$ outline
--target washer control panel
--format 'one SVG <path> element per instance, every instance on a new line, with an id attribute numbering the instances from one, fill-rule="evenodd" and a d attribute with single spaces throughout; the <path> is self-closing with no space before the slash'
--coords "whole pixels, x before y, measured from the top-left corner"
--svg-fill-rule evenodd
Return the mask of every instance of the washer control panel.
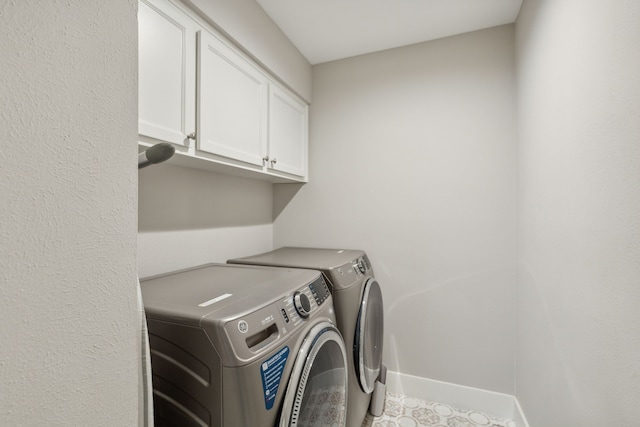
<path id="1" fill-rule="evenodd" d="M 322 275 L 317 279 L 317 280 L 308 285 L 311 291 L 314 298 L 319 307 L 330 295 L 329 288 Z"/>
<path id="2" fill-rule="evenodd" d="M 308 317 L 311 311 L 311 304 L 309 299 L 306 294 L 299 292 L 295 292 L 293 298 L 294 306 L 296 311 L 303 319 Z"/>
<path id="3" fill-rule="evenodd" d="M 295 327 L 301 322 L 305 320 L 331 296 L 329 288 L 322 275 L 319 275 L 317 279 L 306 285 L 300 288 L 292 294 L 285 297 L 283 301 L 284 306 L 280 308 L 280 313 L 285 324 Z"/>

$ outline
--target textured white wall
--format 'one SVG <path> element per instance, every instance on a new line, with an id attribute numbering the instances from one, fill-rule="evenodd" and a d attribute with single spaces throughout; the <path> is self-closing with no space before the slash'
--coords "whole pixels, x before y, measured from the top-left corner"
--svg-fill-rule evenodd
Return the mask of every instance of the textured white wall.
<path id="1" fill-rule="evenodd" d="M 0 383 L 0 426 L 135 426 L 137 422 L 137 385 L 138 342 L 136 338 L 136 185 L 137 95 L 136 1 L 105 2 L 89 0 L 80 2 L 42 1 L 2 2 L 0 17 L 0 128 L 2 139 L 0 154 Z"/>
<path id="2" fill-rule="evenodd" d="M 273 231 L 272 218 L 272 184 L 265 181 L 242 178 L 164 164 L 141 170 L 139 180 L 139 211 L 138 260 L 140 278 L 211 262 L 224 262 L 228 259 L 272 250 Z"/>
<path id="3" fill-rule="evenodd" d="M 514 393 L 515 285 L 515 99 L 513 26 L 507 26 L 315 66 L 310 129 L 310 181 L 286 204 L 296 186 L 276 186 L 274 246 L 293 245 L 362 248 L 369 254 L 384 293 L 386 319 L 385 362 L 393 371 L 508 393 Z"/>
<path id="4" fill-rule="evenodd" d="M 518 276 L 519 280 L 518 301 L 519 325 L 517 353 L 517 395 L 532 426 L 634 426 L 640 417 L 640 265 L 640 2 L 621 0 L 603 1 L 593 0 L 525 0 L 517 24 L 517 59 L 519 144 L 518 149 Z"/>
<path id="5" fill-rule="evenodd" d="M 227 35 L 265 67 L 307 101 L 311 102 L 311 66 L 304 57 L 271 19 L 255 0 L 184 0 L 184 3 L 197 10 L 220 30 Z"/>

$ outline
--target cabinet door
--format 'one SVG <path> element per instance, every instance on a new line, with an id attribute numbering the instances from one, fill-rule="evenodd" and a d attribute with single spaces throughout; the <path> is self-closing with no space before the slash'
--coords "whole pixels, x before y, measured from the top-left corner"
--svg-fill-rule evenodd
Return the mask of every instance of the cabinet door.
<path id="1" fill-rule="evenodd" d="M 186 135 L 195 131 L 195 62 L 196 56 L 194 24 L 189 17 L 168 1 L 164 0 L 140 0 L 138 14 L 139 36 L 139 134 L 159 140 L 181 145 L 187 145 Z"/>
<path id="2" fill-rule="evenodd" d="M 307 146 L 308 124 L 308 106 L 275 85 L 271 85 L 270 95 L 269 122 L 269 167 L 274 170 L 305 177 L 307 172 Z"/>
<path id="3" fill-rule="evenodd" d="M 268 87 L 266 77 L 243 57 L 208 32 L 203 31 L 199 33 L 199 56 L 198 91 L 199 95 L 198 122 L 198 150 L 237 160 L 262 167 L 266 149 L 266 116 Z"/>

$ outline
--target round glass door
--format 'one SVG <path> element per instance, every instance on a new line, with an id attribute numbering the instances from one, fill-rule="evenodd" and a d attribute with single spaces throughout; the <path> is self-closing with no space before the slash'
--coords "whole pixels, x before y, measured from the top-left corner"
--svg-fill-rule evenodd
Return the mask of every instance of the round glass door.
<path id="1" fill-rule="evenodd" d="M 344 427 L 346 420 L 347 384 L 346 351 L 342 337 L 333 324 L 326 322 L 322 322 L 314 327 L 306 337 L 297 355 L 284 399 L 279 427 Z"/>
<path id="2" fill-rule="evenodd" d="M 368 278 L 365 284 L 356 327 L 356 333 L 354 339 L 354 361 L 359 378 L 360 386 L 365 393 L 372 393 L 381 368 L 382 360 L 383 339 L 384 329 L 384 319 L 382 294 L 378 282 L 372 278 Z"/>

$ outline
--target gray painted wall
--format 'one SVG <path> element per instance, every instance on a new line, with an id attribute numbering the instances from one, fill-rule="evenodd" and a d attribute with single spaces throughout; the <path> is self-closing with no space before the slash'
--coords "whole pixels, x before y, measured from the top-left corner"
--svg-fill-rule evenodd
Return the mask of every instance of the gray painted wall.
<path id="1" fill-rule="evenodd" d="M 136 206 L 137 174 L 135 163 L 137 148 L 137 4 L 134 0 L 111 2 L 90 0 L 79 2 L 48 2 L 36 1 L 2 2 L 0 17 L 0 129 L 2 133 L 0 201 L 0 426 L 134 426 L 138 423 L 138 354 L 136 298 Z"/>
<path id="2" fill-rule="evenodd" d="M 224 262 L 228 259 L 267 251 L 273 249 L 272 198 L 272 184 L 265 181 L 243 178 L 164 164 L 142 170 L 139 180 L 139 213 L 138 256 L 140 278 L 212 262 Z"/>
<path id="3" fill-rule="evenodd" d="M 408 374 L 507 393 L 514 393 L 515 295 L 515 86 L 513 26 L 505 26 L 450 38 L 314 66 L 310 132 L 310 181 L 285 205 L 297 187 L 280 185 L 275 188 L 274 244 L 365 249 L 370 256 L 385 297 L 385 360 L 390 369 Z"/>
<path id="4" fill-rule="evenodd" d="M 640 99 L 640 2 L 631 1 L 526 0 L 517 22 L 518 142 L 518 300 L 517 395 L 532 426 L 636 426 L 640 417 L 640 309 Z"/>

